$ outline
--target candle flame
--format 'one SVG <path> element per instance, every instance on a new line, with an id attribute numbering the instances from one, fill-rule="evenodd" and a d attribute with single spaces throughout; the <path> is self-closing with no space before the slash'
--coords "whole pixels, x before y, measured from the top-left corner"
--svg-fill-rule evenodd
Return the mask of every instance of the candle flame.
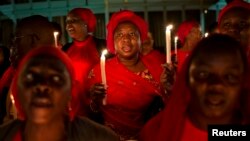
<path id="1" fill-rule="evenodd" d="M 177 35 L 176 37 L 175 35 L 175 41 L 179 40 L 178 39 Z"/>
<path id="2" fill-rule="evenodd" d="M 56 31 L 54 33 L 54 37 L 58 37 L 56 36 L 60 33 Z"/>
<path id="3" fill-rule="evenodd" d="M 102 55 L 106 55 L 108 53 L 107 49 L 105 49 L 102 51 Z"/>
<path id="4" fill-rule="evenodd" d="M 15 103 L 14 97 L 11 93 L 10 98 L 12 102 L 12 104 L 16 104 Z"/>
<path id="5" fill-rule="evenodd" d="M 209 33 L 206 32 L 204 36 L 207 37 L 208 37 Z"/>
<path id="6" fill-rule="evenodd" d="M 60 32 L 54 31 L 53 33 L 54 35 L 55 47 L 58 47 L 57 39 L 58 41 L 57 37 L 59 33 Z"/>
<path id="7" fill-rule="evenodd" d="M 173 27 L 173 25 L 168 25 L 166 28 L 166 30 L 171 30 Z"/>

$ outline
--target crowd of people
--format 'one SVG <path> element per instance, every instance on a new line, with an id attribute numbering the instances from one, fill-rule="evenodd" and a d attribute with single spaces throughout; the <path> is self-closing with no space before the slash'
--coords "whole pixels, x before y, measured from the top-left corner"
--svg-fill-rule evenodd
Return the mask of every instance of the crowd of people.
<path id="1" fill-rule="evenodd" d="M 34 15 L 23 18 L 16 24 L 14 36 L 9 48 L 0 46 L 0 63 L 1 68 L 0 81 L 0 140 L 17 141 L 60 141 L 69 140 L 78 141 L 82 140 L 105 141 L 190 141 L 194 139 L 201 141 L 208 141 L 208 125 L 224 125 L 228 124 L 245 125 L 250 123 L 250 81 L 249 69 L 250 57 L 250 14 L 250 4 L 242 0 L 233 0 L 220 11 L 215 27 L 207 37 L 202 37 L 200 25 L 197 21 L 191 20 L 183 21 L 178 28 L 176 35 L 178 39 L 178 50 L 171 53 L 172 57 L 171 63 L 166 63 L 166 57 L 164 53 L 154 49 L 154 38 L 149 30 L 149 26 L 144 19 L 131 10 L 121 10 L 113 13 L 107 24 L 107 30 L 106 39 L 96 38 L 93 33 L 96 29 L 96 17 L 90 8 L 75 8 L 69 11 L 66 17 L 66 26 L 61 28 L 65 28 L 73 43 L 60 44 L 54 41 L 54 31 L 58 31 L 60 36 L 62 36 L 60 25 L 49 21 L 46 17 L 39 15 Z M 104 69 L 100 58 L 104 49 L 108 49 Z"/>

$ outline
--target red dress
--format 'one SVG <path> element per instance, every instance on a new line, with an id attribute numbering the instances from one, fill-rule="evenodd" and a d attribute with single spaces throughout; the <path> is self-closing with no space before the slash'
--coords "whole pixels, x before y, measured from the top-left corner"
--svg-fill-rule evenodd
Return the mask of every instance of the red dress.
<path id="1" fill-rule="evenodd" d="M 177 50 L 177 57 L 178 61 L 177 59 L 178 63 L 178 72 L 180 70 L 185 60 L 188 56 L 190 52 L 191 51 L 187 51 Z"/>
<path id="2" fill-rule="evenodd" d="M 146 70 L 138 74 L 130 71 L 124 65 L 120 63 L 117 57 L 115 57 L 107 61 L 106 62 L 106 66 L 107 92 L 107 104 L 101 108 L 101 112 L 104 118 L 104 123 L 109 127 L 115 131 L 120 136 L 121 140 L 133 139 L 137 139 L 138 133 L 145 123 L 145 117 L 148 109 L 153 101 L 155 97 L 159 97 L 163 98 L 164 96 L 161 91 L 159 82 L 160 78 L 160 74 L 162 73 L 162 69 L 161 64 L 164 64 L 165 58 L 160 59 L 155 55 L 159 52 L 153 52 L 147 56 L 141 56 L 142 61 L 146 68 Z M 93 69 L 93 73 L 90 79 L 90 84 L 99 83 L 101 82 L 101 78 L 100 65 L 98 65 Z"/>
<path id="3" fill-rule="evenodd" d="M 74 39 L 73 43 L 67 51 L 68 52 L 66 52 L 71 59 L 75 70 L 76 80 L 79 81 L 79 84 L 82 89 L 80 94 L 81 101 L 85 101 L 86 83 L 87 77 L 89 73 L 90 70 L 98 63 L 100 59 L 99 54 L 96 48 L 96 44 L 92 36 L 87 36 L 89 37 L 85 40 L 80 42 L 81 41 L 75 41 Z M 79 106 L 81 106 L 78 114 L 82 116 L 84 115 L 85 117 L 86 113 L 85 108 L 85 105 L 82 104 Z M 81 102 L 84 103 L 86 102 Z"/>

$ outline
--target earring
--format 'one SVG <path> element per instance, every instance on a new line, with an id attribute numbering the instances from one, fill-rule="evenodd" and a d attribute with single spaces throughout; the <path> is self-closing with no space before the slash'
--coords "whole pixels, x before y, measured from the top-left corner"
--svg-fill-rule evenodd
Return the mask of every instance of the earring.
<path id="1" fill-rule="evenodd" d="M 71 103 L 69 103 L 68 106 L 68 110 L 71 111 L 72 111 Z"/>
<path id="2" fill-rule="evenodd" d="M 82 26 L 87 29 L 87 25 L 85 24 Z"/>

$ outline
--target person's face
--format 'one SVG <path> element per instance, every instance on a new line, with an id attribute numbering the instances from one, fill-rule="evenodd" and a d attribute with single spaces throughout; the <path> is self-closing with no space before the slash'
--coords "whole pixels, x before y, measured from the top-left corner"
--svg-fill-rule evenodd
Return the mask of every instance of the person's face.
<path id="1" fill-rule="evenodd" d="M 205 117 L 209 119 L 213 119 L 225 117 L 231 115 L 239 105 L 240 98 L 242 87 L 243 74 L 244 70 L 242 60 L 239 53 L 234 53 L 202 53 L 194 58 L 191 64 L 189 70 L 189 77 L 188 82 L 190 87 L 191 93 L 191 109 L 197 114 L 202 116 L 200 117 Z"/>
<path id="2" fill-rule="evenodd" d="M 137 57 L 141 49 L 141 45 L 140 34 L 136 26 L 133 24 L 129 22 L 123 22 L 125 23 L 120 23 L 117 27 L 114 32 L 114 44 L 116 51 L 116 53 L 119 57 L 124 58 L 130 59 L 131 58 Z"/>
<path id="3" fill-rule="evenodd" d="M 17 67 L 17 66 L 19 62 L 23 57 L 30 49 L 34 47 L 36 40 L 40 40 L 38 38 L 38 36 L 28 29 L 25 29 L 29 27 L 24 27 L 19 29 L 17 28 L 14 38 L 12 39 L 12 43 L 10 47 L 10 61 L 12 66 Z"/>
<path id="4" fill-rule="evenodd" d="M 244 45 L 246 45 L 248 41 L 247 33 L 246 33 L 249 28 L 249 24 L 247 21 L 249 18 L 249 14 L 245 14 L 248 12 L 246 10 L 238 9 L 234 9 L 230 10 L 226 13 L 225 14 L 221 19 L 221 24 L 220 22 L 219 29 L 220 33 L 226 34 L 231 36 L 239 41 Z"/>
<path id="5" fill-rule="evenodd" d="M 47 57 L 42 59 L 38 58 L 33 58 L 25 64 L 22 70 L 18 79 L 18 97 L 26 115 L 28 120 L 34 123 L 39 124 L 45 124 L 50 122 L 54 120 L 61 119 L 65 113 L 70 99 L 71 85 L 71 81 L 70 76 L 66 68 L 58 59 L 51 57 Z"/>
<path id="6" fill-rule="evenodd" d="M 88 34 L 87 28 L 87 24 L 83 21 L 80 18 L 80 17 L 72 13 L 70 13 L 67 15 L 66 22 L 66 28 L 67 32 L 71 38 L 76 40 L 81 41 L 85 40 L 85 39 Z"/>
<path id="7" fill-rule="evenodd" d="M 151 33 L 146 34 L 148 35 L 148 37 L 142 44 L 142 54 L 146 55 L 147 54 L 153 50 L 153 47 L 154 41 Z"/>
<path id="8" fill-rule="evenodd" d="M 198 27 L 193 27 L 189 33 L 186 39 L 186 41 L 187 39 L 189 43 L 192 44 L 193 47 L 201 40 L 202 36 L 201 28 L 197 26 Z"/>

